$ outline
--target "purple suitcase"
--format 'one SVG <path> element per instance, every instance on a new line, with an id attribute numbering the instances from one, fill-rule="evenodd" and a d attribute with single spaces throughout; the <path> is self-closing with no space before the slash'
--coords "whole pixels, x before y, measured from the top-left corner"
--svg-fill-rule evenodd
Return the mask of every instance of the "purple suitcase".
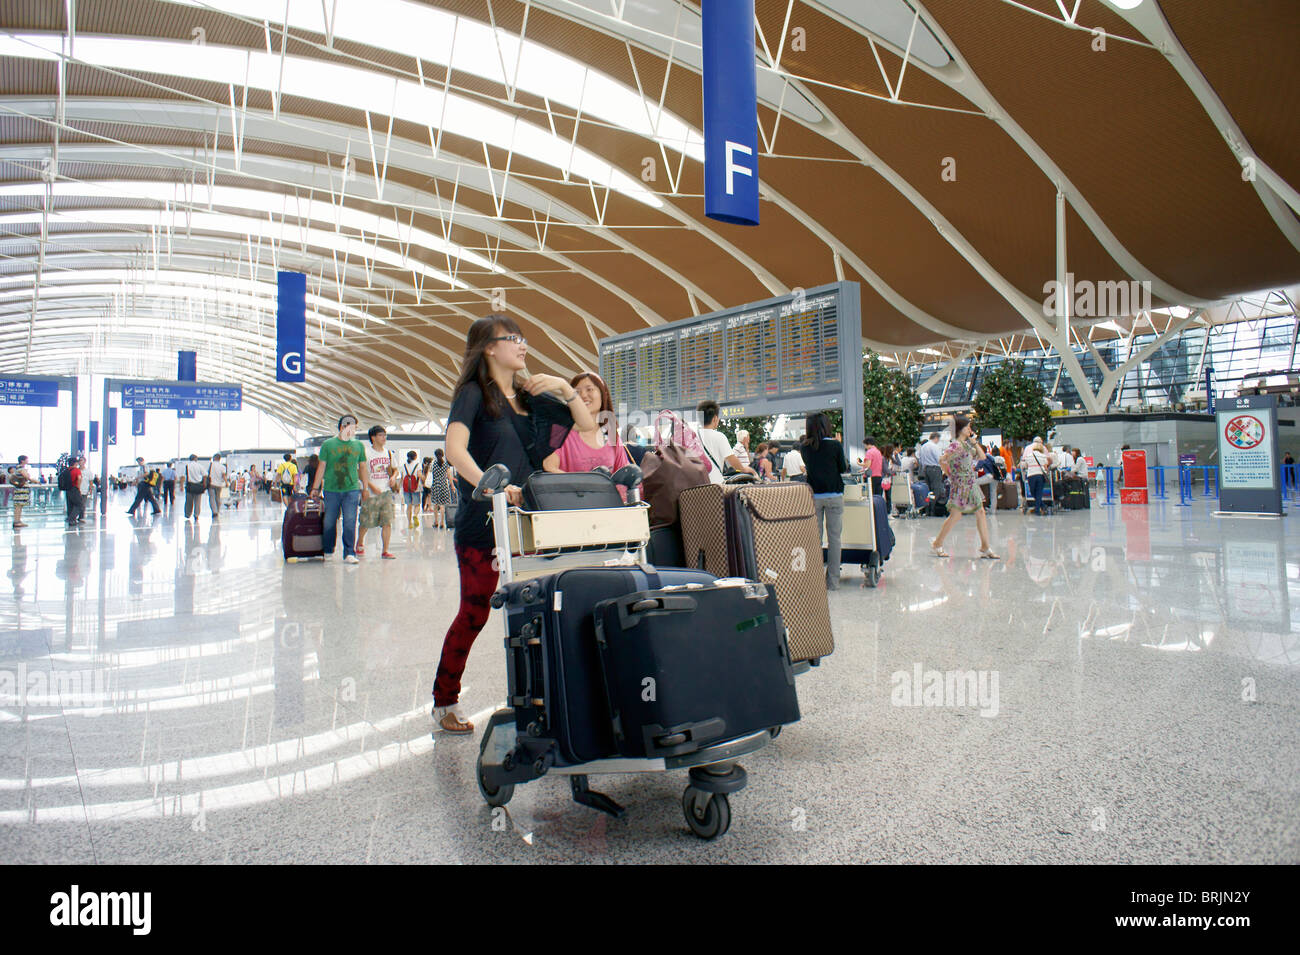
<path id="1" fill-rule="evenodd" d="M 286 510 L 282 528 L 282 550 L 285 561 L 309 558 L 323 558 L 323 503 L 309 498 L 305 495 L 295 495 Z"/>

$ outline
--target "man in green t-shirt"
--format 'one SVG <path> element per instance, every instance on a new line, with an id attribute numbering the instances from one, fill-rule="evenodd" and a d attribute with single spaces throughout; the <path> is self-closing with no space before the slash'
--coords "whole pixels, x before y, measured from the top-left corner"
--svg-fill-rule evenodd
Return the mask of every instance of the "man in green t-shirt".
<path id="1" fill-rule="evenodd" d="M 336 541 L 336 525 L 341 511 L 343 520 L 342 538 L 345 563 L 360 563 L 355 551 L 357 520 L 361 492 L 362 470 L 365 465 L 365 446 L 354 438 L 358 423 L 354 415 L 345 414 L 338 421 L 338 437 L 327 439 L 318 451 L 319 463 L 310 493 L 315 498 L 324 490 L 323 553 L 327 560 L 333 552 Z"/>

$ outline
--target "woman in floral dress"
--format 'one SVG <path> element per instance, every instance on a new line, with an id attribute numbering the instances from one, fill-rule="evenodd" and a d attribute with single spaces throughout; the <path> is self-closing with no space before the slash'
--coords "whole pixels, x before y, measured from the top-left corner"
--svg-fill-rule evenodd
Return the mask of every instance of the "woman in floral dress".
<path id="1" fill-rule="evenodd" d="M 975 481 L 975 464 L 984 456 L 973 436 L 970 418 L 958 415 L 954 419 L 954 440 L 941 456 L 940 465 L 949 480 L 950 492 L 948 503 L 949 514 L 931 547 L 936 557 L 950 557 L 942 545 L 947 536 L 964 514 L 975 513 L 981 545 L 980 558 L 995 560 L 1001 558 L 991 550 L 986 519 L 983 508 L 983 498 Z"/>

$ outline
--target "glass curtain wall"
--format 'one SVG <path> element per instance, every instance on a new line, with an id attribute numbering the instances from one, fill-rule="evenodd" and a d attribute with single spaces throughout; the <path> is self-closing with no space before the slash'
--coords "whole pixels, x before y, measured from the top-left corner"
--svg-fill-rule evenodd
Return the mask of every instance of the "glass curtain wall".
<path id="1" fill-rule="evenodd" d="M 1205 365 L 1214 368 L 1217 395 L 1234 393 L 1243 380 L 1265 374 L 1291 371 L 1292 345 L 1297 320 L 1290 315 L 1257 320 L 1221 325 L 1210 330 L 1208 347 L 1205 328 L 1190 329 L 1159 348 L 1127 374 L 1112 399 L 1112 408 L 1133 408 L 1141 406 L 1174 406 L 1186 400 L 1187 392 L 1203 390 Z M 1038 380 L 1050 398 L 1069 410 L 1081 409 L 1083 404 L 1074 382 L 1061 367 L 1060 356 L 1041 350 L 1029 350 L 1007 358 L 993 355 L 971 356 L 921 396 L 924 408 L 959 406 L 972 403 L 982 377 L 1008 359 L 1024 360 L 1026 374 Z M 1125 340 L 1113 340 L 1096 346 L 1109 367 L 1114 368 L 1157 337 L 1152 333 Z M 1091 353 L 1083 348 L 1073 351 L 1094 391 L 1101 384 L 1102 373 Z M 909 372 L 915 388 L 942 367 L 941 361 L 911 367 Z"/>

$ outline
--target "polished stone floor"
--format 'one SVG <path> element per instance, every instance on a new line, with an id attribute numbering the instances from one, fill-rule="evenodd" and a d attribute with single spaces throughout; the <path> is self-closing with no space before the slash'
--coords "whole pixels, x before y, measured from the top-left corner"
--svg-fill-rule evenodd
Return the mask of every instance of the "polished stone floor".
<path id="1" fill-rule="evenodd" d="M 374 545 L 359 566 L 282 563 L 278 548 L 279 508 L 267 503 L 189 525 L 175 516 L 127 518 L 122 497 L 105 520 L 65 533 L 60 514 L 29 511 L 30 528 L 0 534 L 0 862 L 369 862 L 1300 862 L 1300 619 L 1300 532 L 1294 521 L 1213 517 L 1212 502 L 1101 508 L 1046 517 L 1000 514 L 992 525 L 1002 562 L 977 561 L 974 524 L 965 520 L 950 540 L 951 560 L 935 560 L 927 549 L 938 520 L 896 521 L 898 544 L 879 588 L 868 589 L 855 566 L 831 600 L 838 650 L 798 683 L 803 719 L 745 761 L 751 784 L 732 798 L 733 828 L 718 842 L 702 843 L 685 829 L 680 807 L 684 773 L 594 777 L 593 784 L 629 807 L 621 821 L 574 804 L 562 777 L 519 787 L 506 813 L 484 806 L 473 779 L 478 739 L 430 737 L 429 688 L 457 589 L 450 531 L 395 531 L 396 561 L 380 561 Z M 503 698 L 505 669 L 496 613 L 470 659 L 463 701 L 480 722 Z M 938 691 L 944 679 L 952 689 L 978 688 L 973 701 Z"/>

